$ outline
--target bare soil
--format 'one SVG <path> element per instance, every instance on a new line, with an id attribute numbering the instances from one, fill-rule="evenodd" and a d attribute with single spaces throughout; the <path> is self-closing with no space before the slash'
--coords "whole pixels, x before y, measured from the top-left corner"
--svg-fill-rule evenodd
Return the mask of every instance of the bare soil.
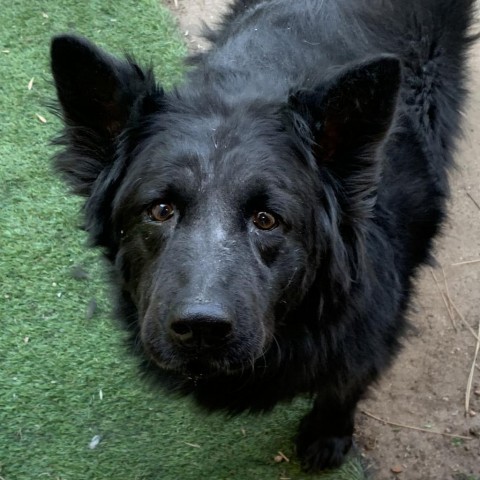
<path id="1" fill-rule="evenodd" d="M 374 478 L 380 480 L 400 479 L 409 480 L 480 480 L 480 356 L 474 369 L 473 382 L 468 413 L 465 408 L 467 384 L 475 352 L 476 341 L 473 332 L 479 332 L 480 316 L 480 147 L 480 44 L 476 44 L 470 56 L 470 97 L 465 109 L 464 136 L 458 147 L 458 170 L 451 175 L 452 196 L 449 209 L 450 217 L 436 248 L 437 268 L 425 268 L 418 280 L 418 293 L 413 304 L 411 318 L 412 330 L 404 341 L 404 348 L 394 365 L 370 391 L 369 397 L 361 403 L 357 420 L 357 445 L 372 467 Z M 229 2 L 225 0 L 162 0 L 174 11 L 191 51 L 208 48 L 208 43 L 199 37 L 201 21 L 212 27 Z M 379 421 L 370 415 L 402 426 L 397 426 Z M 443 434 L 466 436 L 468 440 Z M 420 431 L 408 427 L 424 429 Z"/>

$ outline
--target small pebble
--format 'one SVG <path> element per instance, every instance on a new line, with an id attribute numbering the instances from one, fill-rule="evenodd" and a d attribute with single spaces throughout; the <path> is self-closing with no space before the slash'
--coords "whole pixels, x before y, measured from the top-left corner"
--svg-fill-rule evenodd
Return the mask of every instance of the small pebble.
<path id="1" fill-rule="evenodd" d="M 391 468 L 392 473 L 398 474 L 403 472 L 403 467 L 400 465 L 396 465 Z"/>
<path id="2" fill-rule="evenodd" d="M 102 438 L 100 435 L 95 435 L 91 440 L 89 444 L 89 448 L 93 450 L 94 449 L 97 447 L 100 442 Z"/>
<path id="3" fill-rule="evenodd" d="M 284 461 L 288 463 L 290 460 L 283 452 L 279 451 L 277 455 L 274 457 L 274 461 L 277 463 L 280 463 Z"/>

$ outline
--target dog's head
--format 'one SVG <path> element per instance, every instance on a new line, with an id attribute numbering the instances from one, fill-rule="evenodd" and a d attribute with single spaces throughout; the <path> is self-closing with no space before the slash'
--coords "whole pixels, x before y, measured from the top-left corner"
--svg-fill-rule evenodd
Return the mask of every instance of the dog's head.
<path id="1" fill-rule="evenodd" d="M 123 296 L 133 305 L 133 322 L 144 353 L 160 367 L 190 374 L 233 370 L 251 365 L 269 349 L 282 328 L 310 321 L 301 306 L 312 294 L 317 305 L 323 293 L 347 289 L 359 259 L 350 251 L 361 235 L 362 226 L 372 210 L 379 171 L 376 149 L 389 129 L 395 107 L 400 74 L 398 60 L 386 55 L 340 70 L 311 91 L 292 92 L 281 101 L 263 100 L 250 92 L 238 92 L 237 98 L 225 95 L 216 80 L 199 85 L 191 83 L 167 94 L 156 85 L 152 72 L 142 70 L 131 60 L 115 59 L 80 37 L 58 36 L 52 42 L 52 68 L 65 127 L 58 143 L 63 147 L 56 157 L 56 167 L 76 193 L 86 196 L 86 225 L 94 244 L 102 246 L 113 265 Z M 316 319 L 320 314 L 316 308 L 310 315 Z"/>

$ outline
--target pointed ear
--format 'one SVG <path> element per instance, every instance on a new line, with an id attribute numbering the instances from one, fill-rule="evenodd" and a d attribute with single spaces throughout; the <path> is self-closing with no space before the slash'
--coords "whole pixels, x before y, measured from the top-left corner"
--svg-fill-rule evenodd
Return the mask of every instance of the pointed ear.
<path id="1" fill-rule="evenodd" d="M 401 76 L 400 62 L 395 56 L 383 55 L 362 63 L 347 67 L 339 72 L 326 84 L 312 91 L 301 91 L 291 96 L 290 104 L 309 124 L 314 143 L 313 149 L 318 161 L 325 164 L 345 161 L 349 157 L 359 153 L 370 145 L 377 144 L 384 138 L 390 127 L 395 109 Z"/>
<path id="2" fill-rule="evenodd" d="M 318 164 L 336 179 L 332 185 L 339 181 L 341 185 L 337 199 L 341 204 L 346 219 L 360 219 L 369 217 L 375 203 L 375 195 L 381 167 L 379 160 L 378 149 L 381 142 L 387 135 L 393 120 L 401 78 L 401 69 L 399 60 L 395 56 L 383 55 L 361 63 L 348 66 L 339 72 L 327 83 L 312 91 L 301 91 L 290 97 L 290 107 L 298 117 L 294 120 L 300 136 L 306 140 Z"/>
<path id="3" fill-rule="evenodd" d="M 66 148 L 56 156 L 56 167 L 72 186 L 75 192 L 86 195 L 90 193 L 91 186 L 104 167 L 113 161 L 113 148 L 116 139 L 126 126 L 134 113 L 138 115 L 149 99 L 161 97 L 163 90 L 157 89 L 152 71 L 143 71 L 131 60 L 120 60 L 106 53 L 85 39 L 77 36 L 69 35 L 61 35 L 54 38 L 51 45 L 51 66 L 62 116 L 65 126 L 63 136 L 56 142 Z"/>

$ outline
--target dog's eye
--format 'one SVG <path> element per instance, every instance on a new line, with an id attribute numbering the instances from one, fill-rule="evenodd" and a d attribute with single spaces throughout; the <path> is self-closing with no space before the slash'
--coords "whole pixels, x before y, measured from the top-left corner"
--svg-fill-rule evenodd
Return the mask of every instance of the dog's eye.
<path id="1" fill-rule="evenodd" d="M 164 222 L 173 216 L 174 212 L 174 208 L 173 205 L 165 203 L 158 203 L 149 208 L 147 212 L 151 220 L 159 222 Z"/>
<path id="2" fill-rule="evenodd" d="M 276 217 L 272 214 L 264 211 L 255 212 L 253 216 L 253 222 L 256 227 L 262 230 L 271 230 L 278 226 L 278 221 Z"/>

